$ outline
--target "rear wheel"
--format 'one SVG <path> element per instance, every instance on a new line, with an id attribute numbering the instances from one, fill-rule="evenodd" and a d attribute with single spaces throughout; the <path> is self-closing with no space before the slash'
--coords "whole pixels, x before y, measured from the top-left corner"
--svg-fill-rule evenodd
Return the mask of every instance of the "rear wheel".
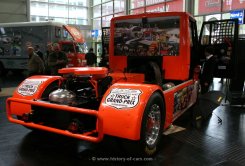
<path id="1" fill-rule="evenodd" d="M 150 98 L 145 109 L 142 120 L 141 127 L 141 131 L 140 140 L 138 141 L 129 141 L 128 139 L 124 145 L 127 151 L 129 150 L 133 154 L 144 156 L 152 156 L 157 152 L 157 148 L 160 142 L 162 136 L 165 117 L 164 104 L 162 96 L 159 93 L 155 92 Z"/>
<path id="2" fill-rule="evenodd" d="M 158 84 L 160 87 L 162 84 L 162 80 L 161 71 L 159 65 L 157 63 L 150 61 L 152 62 L 147 63 L 145 71 L 145 80 L 150 83 Z"/>

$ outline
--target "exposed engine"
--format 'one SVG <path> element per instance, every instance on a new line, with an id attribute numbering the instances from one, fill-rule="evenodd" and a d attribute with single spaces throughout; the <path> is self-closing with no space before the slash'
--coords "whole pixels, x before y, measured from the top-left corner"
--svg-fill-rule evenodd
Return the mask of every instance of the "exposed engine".
<path id="1" fill-rule="evenodd" d="M 107 89 L 112 80 L 111 77 L 107 77 L 103 78 L 100 80 L 96 80 L 96 84 L 95 84 L 90 76 L 85 76 L 81 77 L 70 77 L 65 79 L 57 90 L 52 91 L 49 95 L 49 101 L 53 103 L 55 103 L 73 106 L 87 108 L 91 108 L 90 102 L 91 103 L 93 103 L 92 106 L 95 110 L 97 105 L 98 106 L 103 95 Z"/>

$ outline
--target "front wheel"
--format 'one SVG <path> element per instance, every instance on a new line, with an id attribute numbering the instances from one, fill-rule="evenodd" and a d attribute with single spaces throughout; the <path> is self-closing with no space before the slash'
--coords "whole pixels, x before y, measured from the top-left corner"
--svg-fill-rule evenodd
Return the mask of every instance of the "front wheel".
<path id="1" fill-rule="evenodd" d="M 165 119 L 165 114 L 163 97 L 159 93 L 155 92 L 150 98 L 148 102 L 144 111 L 143 118 L 142 116 L 141 131 L 140 140 L 138 141 L 128 141 L 125 148 L 131 152 L 138 155 L 148 156 L 152 156 L 157 152 L 157 148 L 160 142 L 162 136 L 164 123 Z"/>

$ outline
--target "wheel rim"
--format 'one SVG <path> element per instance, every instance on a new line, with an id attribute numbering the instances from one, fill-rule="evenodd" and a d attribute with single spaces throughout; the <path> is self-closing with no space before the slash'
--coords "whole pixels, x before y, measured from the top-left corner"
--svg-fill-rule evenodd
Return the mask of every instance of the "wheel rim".
<path id="1" fill-rule="evenodd" d="M 160 108 L 159 105 L 155 104 L 151 106 L 149 113 L 147 116 L 146 127 L 146 144 L 149 146 L 154 146 L 154 145 L 156 142 L 159 135 L 160 128 L 161 118 Z"/>

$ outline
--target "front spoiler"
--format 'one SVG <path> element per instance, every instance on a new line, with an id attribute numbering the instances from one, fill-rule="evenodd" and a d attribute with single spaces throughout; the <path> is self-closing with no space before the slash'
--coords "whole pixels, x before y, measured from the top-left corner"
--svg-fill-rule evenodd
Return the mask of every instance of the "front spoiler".
<path id="1" fill-rule="evenodd" d="M 13 98 L 8 98 L 6 103 L 7 103 L 6 107 L 7 117 L 10 122 L 15 123 L 26 126 L 27 127 L 34 128 L 47 131 L 54 133 L 63 135 L 75 138 L 92 142 L 98 142 L 102 141 L 104 135 L 103 130 L 103 120 L 99 115 L 97 110 L 84 109 L 82 108 L 73 107 L 65 105 L 61 105 L 50 103 L 43 102 L 41 101 L 27 100 L 15 98 L 11 97 Z M 59 111 L 65 111 L 89 115 L 94 116 L 97 118 L 97 125 L 96 130 L 95 130 L 81 134 L 75 134 L 67 130 L 63 130 L 34 123 L 30 122 L 24 122 L 24 121 L 13 118 L 13 114 L 11 112 L 11 102 L 19 103 L 28 104 L 35 106 L 39 106 L 47 108 L 55 109 Z M 91 136 L 93 133 L 97 133 L 97 136 Z"/>

